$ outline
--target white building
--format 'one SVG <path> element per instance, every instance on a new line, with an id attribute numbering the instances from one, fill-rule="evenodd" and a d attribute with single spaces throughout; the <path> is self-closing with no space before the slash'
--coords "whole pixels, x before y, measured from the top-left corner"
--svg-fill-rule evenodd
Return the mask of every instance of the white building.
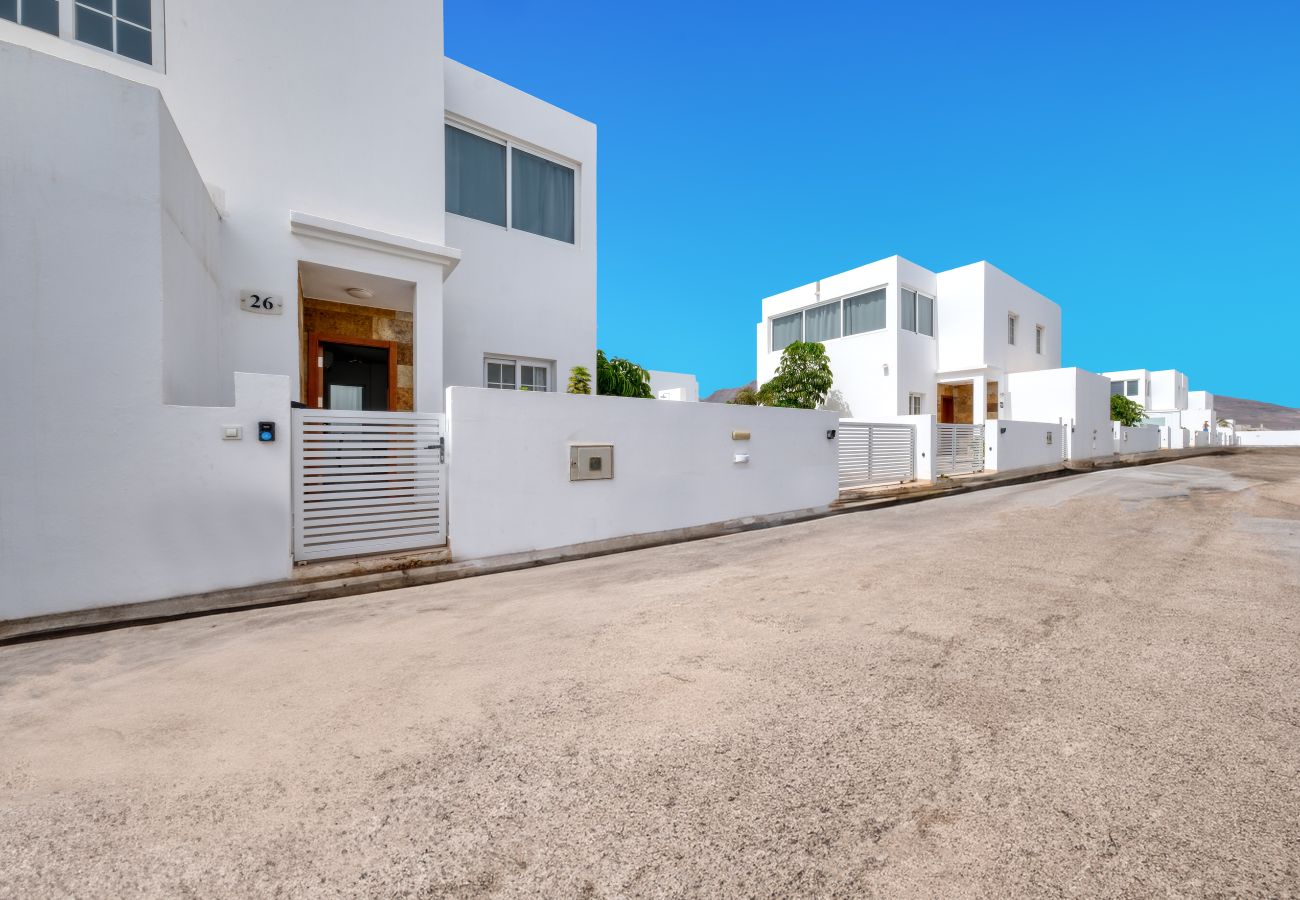
<path id="1" fill-rule="evenodd" d="M 699 401 L 699 391 L 698 382 L 694 374 L 650 370 L 650 391 L 656 399 L 695 402 Z"/>
<path id="2" fill-rule="evenodd" d="M 442 411 L 446 385 L 556 391 L 576 364 L 595 370 L 596 130 L 587 122 L 443 57 L 442 4 L 425 0 L 394 0 L 372 15 L 343 0 L 145 0 L 96 3 L 55 0 L 0 2 L 0 309 L 0 373 L 5 440 L 0 441 L 0 616 L 128 602 L 285 578 L 291 565 L 290 400 L 337 409 Z"/>
<path id="3" fill-rule="evenodd" d="M 830 403 L 848 418 L 867 419 L 919 414 L 935 415 L 939 422 L 978 424 L 997 416 L 1010 374 L 1060 367 L 1061 317 L 1059 306 L 984 261 L 935 274 L 896 255 L 762 300 L 762 319 L 757 328 L 757 370 L 759 384 L 773 377 L 785 346 L 797 339 L 824 343 L 834 376 L 834 391 Z"/>
<path id="4" fill-rule="evenodd" d="M 1103 373 L 1110 381 L 1110 394 L 1121 394 L 1141 405 L 1145 412 L 1144 422 L 1174 430 L 1186 429 L 1186 436 L 1172 438 L 1172 446 L 1179 447 L 1207 443 L 1230 443 L 1235 429 L 1230 425 L 1225 428 L 1219 425 L 1219 417 L 1215 410 L 1214 394 L 1206 391 L 1188 391 L 1188 375 L 1176 370 L 1159 370 L 1133 369 Z M 1196 434 L 1205 436 L 1197 439 Z"/>

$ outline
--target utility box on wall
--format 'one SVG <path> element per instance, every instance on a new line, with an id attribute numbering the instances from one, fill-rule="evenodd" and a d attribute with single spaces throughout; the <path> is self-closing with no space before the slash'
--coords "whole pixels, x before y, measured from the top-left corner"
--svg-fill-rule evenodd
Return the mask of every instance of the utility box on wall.
<path id="1" fill-rule="evenodd" d="M 570 445 L 570 481 L 613 479 L 613 445 Z"/>

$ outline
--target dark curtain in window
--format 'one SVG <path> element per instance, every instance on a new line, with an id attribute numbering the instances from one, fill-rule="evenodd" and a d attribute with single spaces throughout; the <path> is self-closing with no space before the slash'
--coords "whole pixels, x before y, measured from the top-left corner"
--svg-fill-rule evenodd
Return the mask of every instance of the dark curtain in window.
<path id="1" fill-rule="evenodd" d="M 506 225 L 506 191 L 505 146 L 449 125 L 445 129 L 446 211 L 502 226 Z"/>
<path id="2" fill-rule="evenodd" d="M 570 243 L 574 243 L 574 170 L 517 149 L 512 149 L 512 227 Z"/>

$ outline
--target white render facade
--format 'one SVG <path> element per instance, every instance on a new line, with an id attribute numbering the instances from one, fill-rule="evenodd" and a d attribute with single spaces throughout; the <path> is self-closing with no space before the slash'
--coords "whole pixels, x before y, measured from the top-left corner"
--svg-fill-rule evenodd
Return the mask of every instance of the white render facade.
<path id="1" fill-rule="evenodd" d="M 984 261 L 935 273 L 896 255 L 762 300 L 762 319 L 757 328 L 757 376 L 760 384 L 774 376 L 785 345 L 796 338 L 824 343 L 834 376 L 834 389 L 827 405 L 854 419 L 881 419 L 902 415 L 934 415 L 938 421 L 977 424 L 996 417 L 1011 373 L 1058 368 L 1061 360 L 1061 314 L 1058 305 Z"/>
<path id="2" fill-rule="evenodd" d="M 118 3 L 102 22 L 70 0 L 0 6 L 0 270 L 6 274 L 0 293 L 0 376 L 8 386 L 0 410 L 15 428 L 0 445 L 0 618 L 156 599 L 284 579 L 294 564 L 290 403 L 345 409 L 442 412 L 449 385 L 560 390 L 571 366 L 596 367 L 596 126 L 444 57 L 442 9 L 439 2 L 395 0 L 379 15 L 358 15 L 356 4 L 335 0 Z M 388 370 L 381 386 L 330 381 L 331 340 L 355 349 L 368 371 Z M 452 127 L 480 141 L 472 174 L 447 162 Z M 274 442 L 257 440 L 263 420 L 279 427 Z"/>
<path id="3" fill-rule="evenodd" d="M 1103 373 L 1110 381 L 1110 393 L 1123 395 L 1143 406 L 1146 423 L 1176 429 L 1187 429 L 1187 440 L 1194 444 L 1196 433 L 1209 436 L 1204 439 L 1211 443 L 1230 443 L 1235 430 L 1230 424 L 1226 429 L 1218 424 L 1219 417 L 1215 410 L 1215 396 L 1209 391 L 1189 391 L 1189 377 L 1183 372 L 1171 369 L 1166 370 L 1131 369 Z"/>

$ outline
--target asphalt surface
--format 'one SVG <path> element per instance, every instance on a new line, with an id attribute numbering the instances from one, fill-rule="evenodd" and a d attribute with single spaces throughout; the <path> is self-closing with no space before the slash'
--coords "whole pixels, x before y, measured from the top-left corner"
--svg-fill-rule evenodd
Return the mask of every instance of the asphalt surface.
<path id="1" fill-rule="evenodd" d="M 1060 479 L 521 572 L 384 593 L 0 647 L 0 897 L 861 897 L 1294 897 L 1300 895 L 1300 451 L 1261 451 Z"/>

